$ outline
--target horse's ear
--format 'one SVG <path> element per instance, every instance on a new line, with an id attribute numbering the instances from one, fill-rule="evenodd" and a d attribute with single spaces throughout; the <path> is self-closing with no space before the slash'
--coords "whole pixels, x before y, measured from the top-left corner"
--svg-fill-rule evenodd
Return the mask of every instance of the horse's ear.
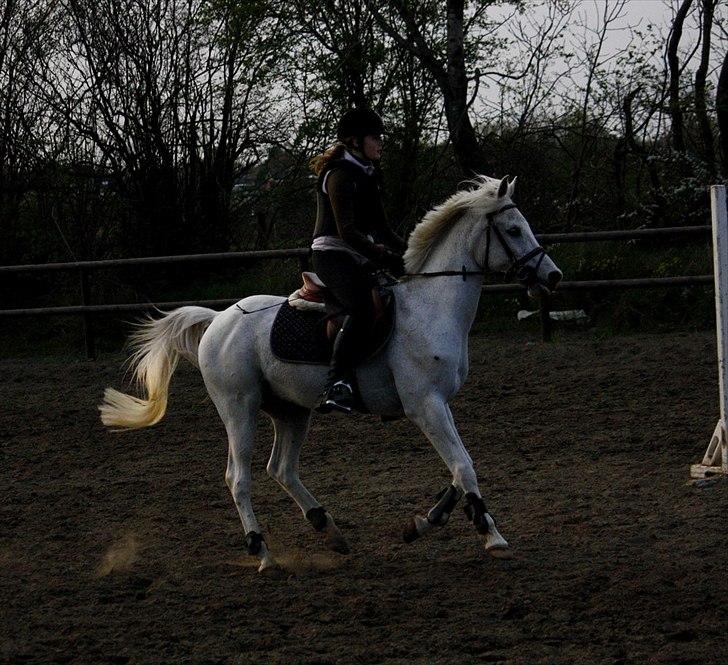
<path id="1" fill-rule="evenodd" d="M 508 180 L 508 176 L 505 176 L 500 182 L 497 195 L 498 198 L 503 198 L 507 194 L 509 185 Z"/>
<path id="2" fill-rule="evenodd" d="M 508 193 L 509 197 L 513 197 L 515 186 L 517 180 L 517 176 L 516 176 L 509 182 Z"/>

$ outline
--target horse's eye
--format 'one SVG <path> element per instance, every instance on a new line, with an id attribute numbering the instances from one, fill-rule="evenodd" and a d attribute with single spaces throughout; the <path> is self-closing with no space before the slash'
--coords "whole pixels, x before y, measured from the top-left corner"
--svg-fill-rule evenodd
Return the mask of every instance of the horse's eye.
<path id="1" fill-rule="evenodd" d="M 509 227 L 506 232 L 509 236 L 514 237 L 520 237 L 522 234 L 521 229 L 518 227 Z"/>

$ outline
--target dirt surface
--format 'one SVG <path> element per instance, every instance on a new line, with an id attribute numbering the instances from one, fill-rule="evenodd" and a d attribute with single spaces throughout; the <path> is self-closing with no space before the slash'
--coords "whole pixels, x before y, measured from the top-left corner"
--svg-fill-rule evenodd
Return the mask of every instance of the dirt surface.
<path id="1" fill-rule="evenodd" d="M 289 572 L 286 579 L 270 580 L 256 574 L 256 561 L 244 554 L 243 532 L 223 478 L 226 462 L 225 433 L 195 369 L 185 365 L 175 375 L 168 416 L 151 430 L 115 435 L 102 430 L 95 407 L 106 385 L 122 386 L 119 355 L 92 363 L 66 360 L 1 361 L 2 409 L 0 417 L 0 662 L 398 663 L 495 662 L 528 663 L 728 663 L 728 526 L 728 483 L 699 488 L 686 486 L 689 464 L 701 458 L 719 414 L 714 336 L 705 333 L 594 339 L 581 332 L 547 346 L 521 334 L 472 339 L 471 375 L 452 409 L 475 464 L 486 500 L 517 557 L 509 563 L 489 558 L 459 508 L 447 526 L 408 546 L 401 541 L 402 527 L 415 512 L 424 513 L 449 480 L 445 466 L 421 434 L 406 420 L 385 425 L 372 417 L 316 417 L 302 460 L 303 481 L 334 515 L 353 548 L 347 557 L 329 552 L 289 498 L 264 472 L 272 437 L 268 421 L 261 421 L 254 461 L 254 505 L 270 546 Z"/>

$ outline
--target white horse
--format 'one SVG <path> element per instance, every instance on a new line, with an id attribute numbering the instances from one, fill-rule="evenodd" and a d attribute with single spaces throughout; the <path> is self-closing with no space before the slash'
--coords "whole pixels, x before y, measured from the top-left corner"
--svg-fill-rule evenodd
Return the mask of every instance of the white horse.
<path id="1" fill-rule="evenodd" d="M 396 324 L 387 347 L 356 369 L 361 398 L 371 413 L 389 416 L 407 415 L 428 438 L 452 473 L 452 483 L 439 495 L 437 503 L 424 518 L 416 515 L 404 532 L 408 543 L 435 526 L 443 526 L 464 493 L 465 511 L 492 556 L 510 558 L 507 541 L 501 536 L 481 497 L 473 462 L 458 434 L 448 403 L 461 387 L 468 373 L 468 334 L 475 317 L 485 271 L 506 272 L 531 289 L 554 289 L 563 275 L 538 244 L 528 224 L 511 200 L 515 182 L 479 177 L 471 190 L 458 192 L 441 205 L 430 211 L 411 233 L 404 260 L 408 275 L 392 288 L 396 303 Z M 199 367 L 208 391 L 227 430 L 229 448 L 226 479 L 244 527 L 248 552 L 260 558 L 260 573 L 278 568 L 263 538 L 251 504 L 251 454 L 259 411 L 265 412 L 273 421 L 275 437 L 267 471 L 295 501 L 316 530 L 323 532 L 329 548 L 346 553 L 349 547 L 331 516 L 301 482 L 298 471 L 299 453 L 307 435 L 311 413 L 326 385 L 327 367 L 283 362 L 271 353 L 270 330 L 283 297 L 257 294 L 221 312 L 199 307 L 183 307 L 143 324 L 132 337 L 134 375 L 147 394 L 141 399 L 107 388 L 100 410 L 103 423 L 118 430 L 155 425 L 165 414 L 170 379 L 180 355 Z"/>

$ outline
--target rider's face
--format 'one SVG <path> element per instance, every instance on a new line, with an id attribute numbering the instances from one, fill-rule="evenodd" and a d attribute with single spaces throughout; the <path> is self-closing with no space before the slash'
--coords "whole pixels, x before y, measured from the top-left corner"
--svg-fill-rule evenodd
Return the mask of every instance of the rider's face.
<path id="1" fill-rule="evenodd" d="M 383 141 L 381 135 L 366 135 L 363 140 L 362 148 L 362 152 L 365 157 L 370 160 L 375 161 L 381 159 Z"/>

